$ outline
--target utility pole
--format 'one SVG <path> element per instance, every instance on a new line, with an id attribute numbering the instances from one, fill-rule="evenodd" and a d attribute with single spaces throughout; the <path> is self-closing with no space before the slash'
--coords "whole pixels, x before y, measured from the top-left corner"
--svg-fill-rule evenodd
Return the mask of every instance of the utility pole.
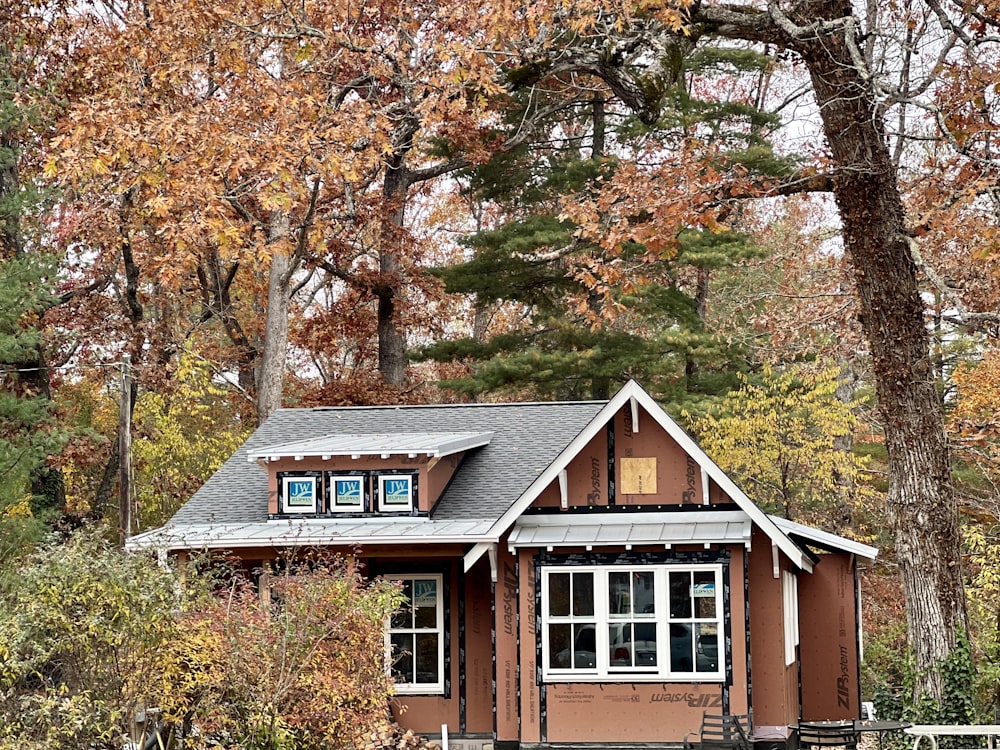
<path id="1" fill-rule="evenodd" d="M 120 409 L 118 430 L 119 434 L 119 521 L 120 543 L 122 547 L 130 536 L 132 519 L 130 494 L 131 464 L 131 360 L 130 354 L 124 354 L 122 360 Z"/>

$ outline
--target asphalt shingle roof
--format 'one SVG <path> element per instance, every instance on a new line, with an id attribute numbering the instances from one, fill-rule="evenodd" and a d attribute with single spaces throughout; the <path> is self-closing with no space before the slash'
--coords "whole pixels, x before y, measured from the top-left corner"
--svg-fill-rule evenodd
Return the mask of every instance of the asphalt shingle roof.
<path id="1" fill-rule="evenodd" d="M 485 404 L 372 407 L 341 407 L 277 410 L 171 519 L 170 525 L 259 523 L 267 520 L 268 506 L 267 471 L 248 459 L 248 451 L 260 451 L 266 447 L 340 434 L 374 434 L 447 432 L 493 432 L 490 444 L 470 451 L 432 513 L 434 520 L 497 520 L 599 412 L 606 402 L 558 402 L 552 403 Z"/>

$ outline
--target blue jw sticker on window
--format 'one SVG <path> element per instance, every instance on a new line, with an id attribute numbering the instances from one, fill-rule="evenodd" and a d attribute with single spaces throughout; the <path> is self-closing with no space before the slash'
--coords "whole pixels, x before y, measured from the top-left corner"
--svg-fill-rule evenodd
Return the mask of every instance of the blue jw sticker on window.
<path id="1" fill-rule="evenodd" d="M 338 507 L 351 507 L 360 508 L 362 504 L 362 478 L 339 479 L 335 480 L 334 485 L 334 505 Z"/>
<path id="2" fill-rule="evenodd" d="M 382 481 L 383 496 L 382 501 L 383 505 L 390 506 L 409 506 L 411 503 L 411 477 L 394 477 L 392 478 L 384 478 Z"/>
<path id="3" fill-rule="evenodd" d="M 426 580 L 414 579 L 413 598 L 413 606 L 418 607 L 435 607 L 437 600 L 437 581 L 432 579 Z"/>
<path id="4" fill-rule="evenodd" d="M 304 478 L 302 479 L 286 479 L 286 501 L 288 506 L 297 507 L 310 507 L 314 505 L 315 499 L 315 478 Z"/>

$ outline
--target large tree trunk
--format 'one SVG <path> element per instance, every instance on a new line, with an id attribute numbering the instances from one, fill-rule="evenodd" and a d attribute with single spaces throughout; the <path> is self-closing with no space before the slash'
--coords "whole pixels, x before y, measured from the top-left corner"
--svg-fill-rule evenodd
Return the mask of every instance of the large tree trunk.
<path id="1" fill-rule="evenodd" d="M 274 411 L 281 407 L 283 395 L 283 381 L 287 352 L 289 296 L 289 285 L 291 277 L 291 259 L 280 241 L 287 236 L 290 225 L 289 214 L 275 211 L 270 220 L 268 241 L 273 250 L 269 272 L 269 283 L 262 351 L 257 380 L 257 403 L 258 421 L 262 423 Z"/>
<path id="2" fill-rule="evenodd" d="M 408 360 L 406 353 L 405 335 L 398 319 L 397 301 L 403 276 L 399 260 L 406 194 L 409 188 L 408 174 L 404 165 L 404 158 L 400 155 L 391 160 L 384 177 L 383 192 L 386 213 L 381 223 L 381 243 L 379 259 L 380 282 L 376 290 L 377 308 L 378 365 L 383 381 L 387 384 L 398 387 L 404 385 Z"/>
<path id="3" fill-rule="evenodd" d="M 854 33 L 852 29 L 795 43 L 809 70 L 828 143 L 837 166 L 833 189 L 843 224 L 844 243 L 854 271 L 863 327 L 870 347 L 880 412 L 888 453 L 889 486 L 886 504 L 905 590 L 909 642 L 917 659 L 917 696 L 925 692 L 939 702 L 942 697 L 941 661 L 953 650 L 958 632 L 967 630 L 956 504 L 953 491 L 941 402 L 930 359 L 930 344 L 916 272 L 905 232 L 902 202 L 883 127 L 869 86 L 852 60 L 844 35 Z M 802 23 L 841 17 L 843 2 L 814 2 L 805 8 Z"/>
<path id="4" fill-rule="evenodd" d="M 927 694 L 940 703 L 942 696 L 942 660 L 953 651 L 958 634 L 968 630 L 961 566 L 957 510 L 952 486 L 942 407 L 931 364 L 929 340 L 915 267 L 908 244 L 898 180 L 867 72 L 857 65 L 861 54 L 852 55 L 849 42 L 857 45 L 858 20 L 850 16 L 850 5 L 834 0 L 809 0 L 797 6 L 795 17 L 783 17 L 775 4 L 768 13 L 737 6 L 703 6 L 701 11 L 713 30 L 727 37 L 769 42 L 798 52 L 809 72 L 835 168 L 834 194 L 842 220 L 845 245 L 854 273 L 862 323 L 871 351 L 880 414 L 888 451 L 889 486 L 887 508 L 904 586 L 909 641 L 916 657 L 916 695 Z"/>

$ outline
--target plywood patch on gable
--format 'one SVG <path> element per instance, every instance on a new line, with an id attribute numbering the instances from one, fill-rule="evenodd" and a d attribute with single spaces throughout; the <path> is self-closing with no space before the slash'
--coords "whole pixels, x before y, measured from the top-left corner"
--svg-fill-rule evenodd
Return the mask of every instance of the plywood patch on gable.
<path id="1" fill-rule="evenodd" d="M 621 491 L 626 494 L 644 495 L 657 493 L 657 457 L 627 457 L 621 459 Z"/>

